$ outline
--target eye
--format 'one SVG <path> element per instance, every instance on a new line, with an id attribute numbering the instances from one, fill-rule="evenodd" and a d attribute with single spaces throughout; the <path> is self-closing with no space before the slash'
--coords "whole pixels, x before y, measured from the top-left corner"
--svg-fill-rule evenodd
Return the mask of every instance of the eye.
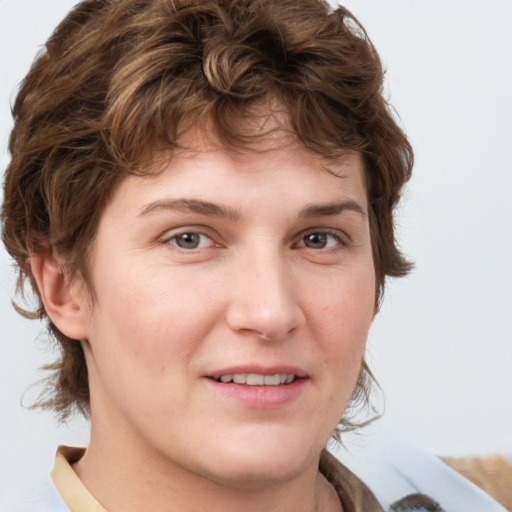
<path id="1" fill-rule="evenodd" d="M 319 231 L 306 234 L 301 240 L 298 245 L 302 247 L 319 250 L 324 249 L 328 249 L 333 248 L 339 246 L 342 242 L 339 236 L 329 232 L 325 232 Z"/>
<path id="2" fill-rule="evenodd" d="M 196 232 L 184 232 L 176 235 L 169 239 L 170 243 L 182 249 L 190 250 L 208 247 L 213 245 L 212 239 L 206 235 L 202 233 Z"/>

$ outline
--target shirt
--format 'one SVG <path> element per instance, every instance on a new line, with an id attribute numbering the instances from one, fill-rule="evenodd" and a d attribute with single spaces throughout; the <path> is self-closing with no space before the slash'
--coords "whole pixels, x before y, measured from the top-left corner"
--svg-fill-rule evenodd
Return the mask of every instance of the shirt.
<path id="1" fill-rule="evenodd" d="M 507 512 L 501 506 L 454 471 L 437 458 L 401 442 L 388 441 L 386 449 L 372 445 L 349 451 L 339 446 L 324 450 L 321 455 L 319 469 L 335 489 L 346 512 Z M 108 512 L 86 488 L 75 473 L 71 465 L 80 459 L 85 452 L 84 448 L 59 447 L 52 472 L 53 487 L 48 486 L 40 499 L 32 500 L 31 512 Z M 25 507 L 19 510 L 27 511 Z"/>

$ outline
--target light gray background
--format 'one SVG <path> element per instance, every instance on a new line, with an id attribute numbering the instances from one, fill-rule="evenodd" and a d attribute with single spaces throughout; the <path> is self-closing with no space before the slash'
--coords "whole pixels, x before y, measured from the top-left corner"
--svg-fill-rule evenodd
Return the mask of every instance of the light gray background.
<path id="1" fill-rule="evenodd" d="M 512 457 L 512 270 L 512 215 L 510 209 L 512 185 L 512 0 L 492 0 L 485 3 L 474 0 L 350 0 L 344 3 L 360 18 L 379 51 L 387 71 L 387 91 L 414 146 L 417 159 L 414 176 L 398 212 L 399 235 L 402 248 L 417 264 L 411 277 L 389 284 L 383 308 L 373 327 L 369 342 L 369 359 L 386 396 L 386 410 L 382 423 L 396 429 L 437 454 L 464 455 L 500 452 Z M 0 249 L 0 284 L 1 446 L 0 495 L 16 494 L 20 478 L 27 480 L 48 472 L 57 443 L 86 443 L 87 426 L 79 422 L 68 428 L 57 428 L 49 414 L 23 411 L 19 397 L 41 376 L 35 369 L 53 357 L 42 341 L 35 343 L 40 326 L 16 315 L 9 304 L 15 281 L 4 248 Z M 53 28 L 75 2 L 71 0 L 0 0 L 0 165 L 2 171 L 10 160 L 5 148 L 11 124 L 9 104 L 18 83 L 29 68 L 32 59 Z"/>

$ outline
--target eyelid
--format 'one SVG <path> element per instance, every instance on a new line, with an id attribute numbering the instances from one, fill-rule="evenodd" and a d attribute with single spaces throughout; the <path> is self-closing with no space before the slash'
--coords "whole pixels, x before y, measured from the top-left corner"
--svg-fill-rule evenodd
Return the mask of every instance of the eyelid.
<path id="1" fill-rule="evenodd" d="M 169 239 L 169 243 L 176 246 L 181 250 L 190 251 L 207 248 L 215 245 L 212 239 L 207 235 L 203 233 L 194 232 L 190 231 L 184 231 L 186 232 L 179 233 L 175 235 Z M 179 244 L 179 238 L 184 235 L 197 235 L 199 238 L 198 247 L 181 247 Z M 207 242 L 205 244 L 203 239 L 207 239 Z"/>
<path id="2" fill-rule="evenodd" d="M 190 226 L 182 226 L 166 230 L 163 235 L 159 237 L 160 242 L 174 246 L 180 251 L 189 252 L 196 250 L 206 249 L 212 247 L 220 247 L 223 245 L 217 241 L 220 237 L 216 234 L 212 233 L 212 229 L 205 226 L 192 225 Z M 197 234 L 207 238 L 212 242 L 206 247 L 202 247 L 186 249 L 180 247 L 171 241 L 181 235 L 190 233 Z"/>
<path id="3" fill-rule="evenodd" d="M 337 229 L 329 228 L 321 227 L 323 228 L 310 228 L 300 233 L 297 241 L 294 245 L 308 249 L 309 249 L 303 242 L 305 237 L 312 234 L 327 234 L 337 239 L 338 243 L 335 247 L 330 247 L 318 249 L 310 249 L 315 251 L 332 251 L 338 249 L 336 248 L 345 247 L 349 245 L 350 237 L 345 233 Z"/>

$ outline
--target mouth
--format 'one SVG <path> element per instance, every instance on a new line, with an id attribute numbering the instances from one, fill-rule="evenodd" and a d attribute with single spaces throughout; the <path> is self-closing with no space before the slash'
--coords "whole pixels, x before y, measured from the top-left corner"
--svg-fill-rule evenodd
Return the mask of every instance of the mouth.
<path id="1" fill-rule="evenodd" d="M 288 365 L 282 365 L 271 367 L 266 367 L 251 364 L 242 366 L 231 367 L 216 371 L 205 376 L 211 384 L 211 389 L 231 403 L 237 403 L 252 409 L 277 409 L 290 406 L 298 400 L 306 390 L 310 375 L 305 371 L 297 367 Z"/>
<path id="2" fill-rule="evenodd" d="M 211 377 L 217 382 L 226 384 L 231 383 L 250 386 L 278 386 L 291 384 L 300 377 L 294 374 L 278 373 L 271 375 L 267 375 L 252 373 L 235 373 L 233 374 L 228 374 L 222 375 L 217 378 Z"/>

